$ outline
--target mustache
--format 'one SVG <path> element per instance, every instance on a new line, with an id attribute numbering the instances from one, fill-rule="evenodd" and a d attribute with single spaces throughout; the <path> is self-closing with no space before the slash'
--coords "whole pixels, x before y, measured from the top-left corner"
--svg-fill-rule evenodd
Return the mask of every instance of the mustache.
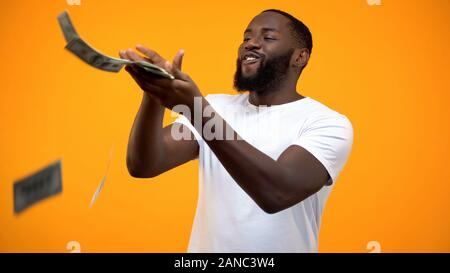
<path id="1" fill-rule="evenodd" d="M 256 51 L 250 50 L 246 51 L 243 53 L 239 55 L 241 56 L 237 58 L 240 59 L 242 61 L 246 58 L 244 57 L 251 56 L 256 56 L 258 58 L 262 59 L 266 56 L 265 55 Z"/>

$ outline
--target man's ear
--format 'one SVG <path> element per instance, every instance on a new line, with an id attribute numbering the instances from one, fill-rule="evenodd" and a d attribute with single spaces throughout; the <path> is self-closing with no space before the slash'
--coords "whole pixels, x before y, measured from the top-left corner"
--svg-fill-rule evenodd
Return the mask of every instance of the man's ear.
<path id="1" fill-rule="evenodd" d="M 305 48 L 297 48 L 299 49 L 295 49 L 294 54 L 295 57 L 294 64 L 296 67 L 301 68 L 307 65 L 310 55 L 309 50 Z"/>

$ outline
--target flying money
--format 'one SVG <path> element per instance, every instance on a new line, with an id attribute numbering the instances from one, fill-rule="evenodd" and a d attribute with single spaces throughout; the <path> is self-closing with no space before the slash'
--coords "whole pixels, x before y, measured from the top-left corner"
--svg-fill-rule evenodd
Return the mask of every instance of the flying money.
<path id="1" fill-rule="evenodd" d="M 104 54 L 95 49 L 82 39 L 77 33 L 71 21 L 67 11 L 65 11 L 58 16 L 58 21 L 67 43 L 65 48 L 74 54 L 87 64 L 102 70 L 110 72 L 118 72 L 122 69 L 124 65 L 136 65 L 153 74 L 170 79 L 174 79 L 176 78 L 164 69 L 146 61 L 133 61 L 111 57 Z"/>
<path id="2" fill-rule="evenodd" d="M 44 199 L 62 192 L 62 184 L 61 163 L 60 159 L 54 163 L 25 178 L 19 180 L 15 182 L 13 187 L 14 197 L 14 212 L 19 213 L 34 204 Z"/>
<path id="3" fill-rule="evenodd" d="M 105 182 L 108 175 L 111 162 L 112 157 L 113 147 L 111 147 L 109 155 L 109 157 L 105 174 L 95 192 L 91 200 L 89 208 L 90 207 L 91 209 L 96 200 L 103 187 Z"/>
<path id="4" fill-rule="evenodd" d="M 114 58 L 106 56 L 91 47 L 79 37 L 74 37 L 68 43 L 65 48 L 77 56 L 82 60 L 88 64 L 99 69 L 112 72 L 116 72 L 120 71 L 123 66 L 128 63 L 119 59 Z"/>
<path id="5" fill-rule="evenodd" d="M 58 16 L 58 21 L 63 32 L 66 42 L 70 42 L 74 37 L 79 37 L 72 23 L 67 11 L 65 11 Z"/>

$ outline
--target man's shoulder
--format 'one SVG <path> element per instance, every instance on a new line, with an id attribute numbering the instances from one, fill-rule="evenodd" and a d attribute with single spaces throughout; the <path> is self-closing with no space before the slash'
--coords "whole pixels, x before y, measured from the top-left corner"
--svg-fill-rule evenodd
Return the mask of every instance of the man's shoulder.
<path id="1" fill-rule="evenodd" d="M 309 105 L 310 109 L 309 110 L 308 119 L 310 123 L 323 122 L 339 123 L 340 124 L 351 128 L 352 126 L 351 122 L 347 116 L 331 108 L 325 104 L 319 101 L 309 97 Z"/>

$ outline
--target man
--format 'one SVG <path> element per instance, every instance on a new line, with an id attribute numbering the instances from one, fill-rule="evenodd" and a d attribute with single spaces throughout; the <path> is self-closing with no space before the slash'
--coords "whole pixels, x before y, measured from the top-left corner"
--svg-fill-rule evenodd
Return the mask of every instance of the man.
<path id="1" fill-rule="evenodd" d="M 287 13 L 277 10 L 266 10 L 252 20 L 245 31 L 243 41 L 238 52 L 237 68 L 234 83 L 239 95 L 216 94 L 204 97 L 191 78 L 181 71 L 183 51 L 178 52 L 171 64 L 153 51 L 138 44 L 137 48 L 145 57 L 130 49 L 120 52 L 120 57 L 132 60 L 146 60 L 164 68 L 173 74 L 176 79 L 172 80 L 155 77 L 136 66 L 130 66 L 126 69 L 145 92 L 130 135 L 127 158 L 127 167 L 132 176 L 142 178 L 154 177 L 190 160 L 199 158 L 199 198 L 188 251 L 193 252 L 317 252 L 320 219 L 325 202 L 338 175 L 348 158 L 353 140 L 352 125 L 347 118 L 313 99 L 297 94 L 296 87 L 300 74 L 307 64 L 312 50 L 311 32 L 304 24 Z M 172 124 L 162 129 L 164 107 L 183 114 Z"/>

